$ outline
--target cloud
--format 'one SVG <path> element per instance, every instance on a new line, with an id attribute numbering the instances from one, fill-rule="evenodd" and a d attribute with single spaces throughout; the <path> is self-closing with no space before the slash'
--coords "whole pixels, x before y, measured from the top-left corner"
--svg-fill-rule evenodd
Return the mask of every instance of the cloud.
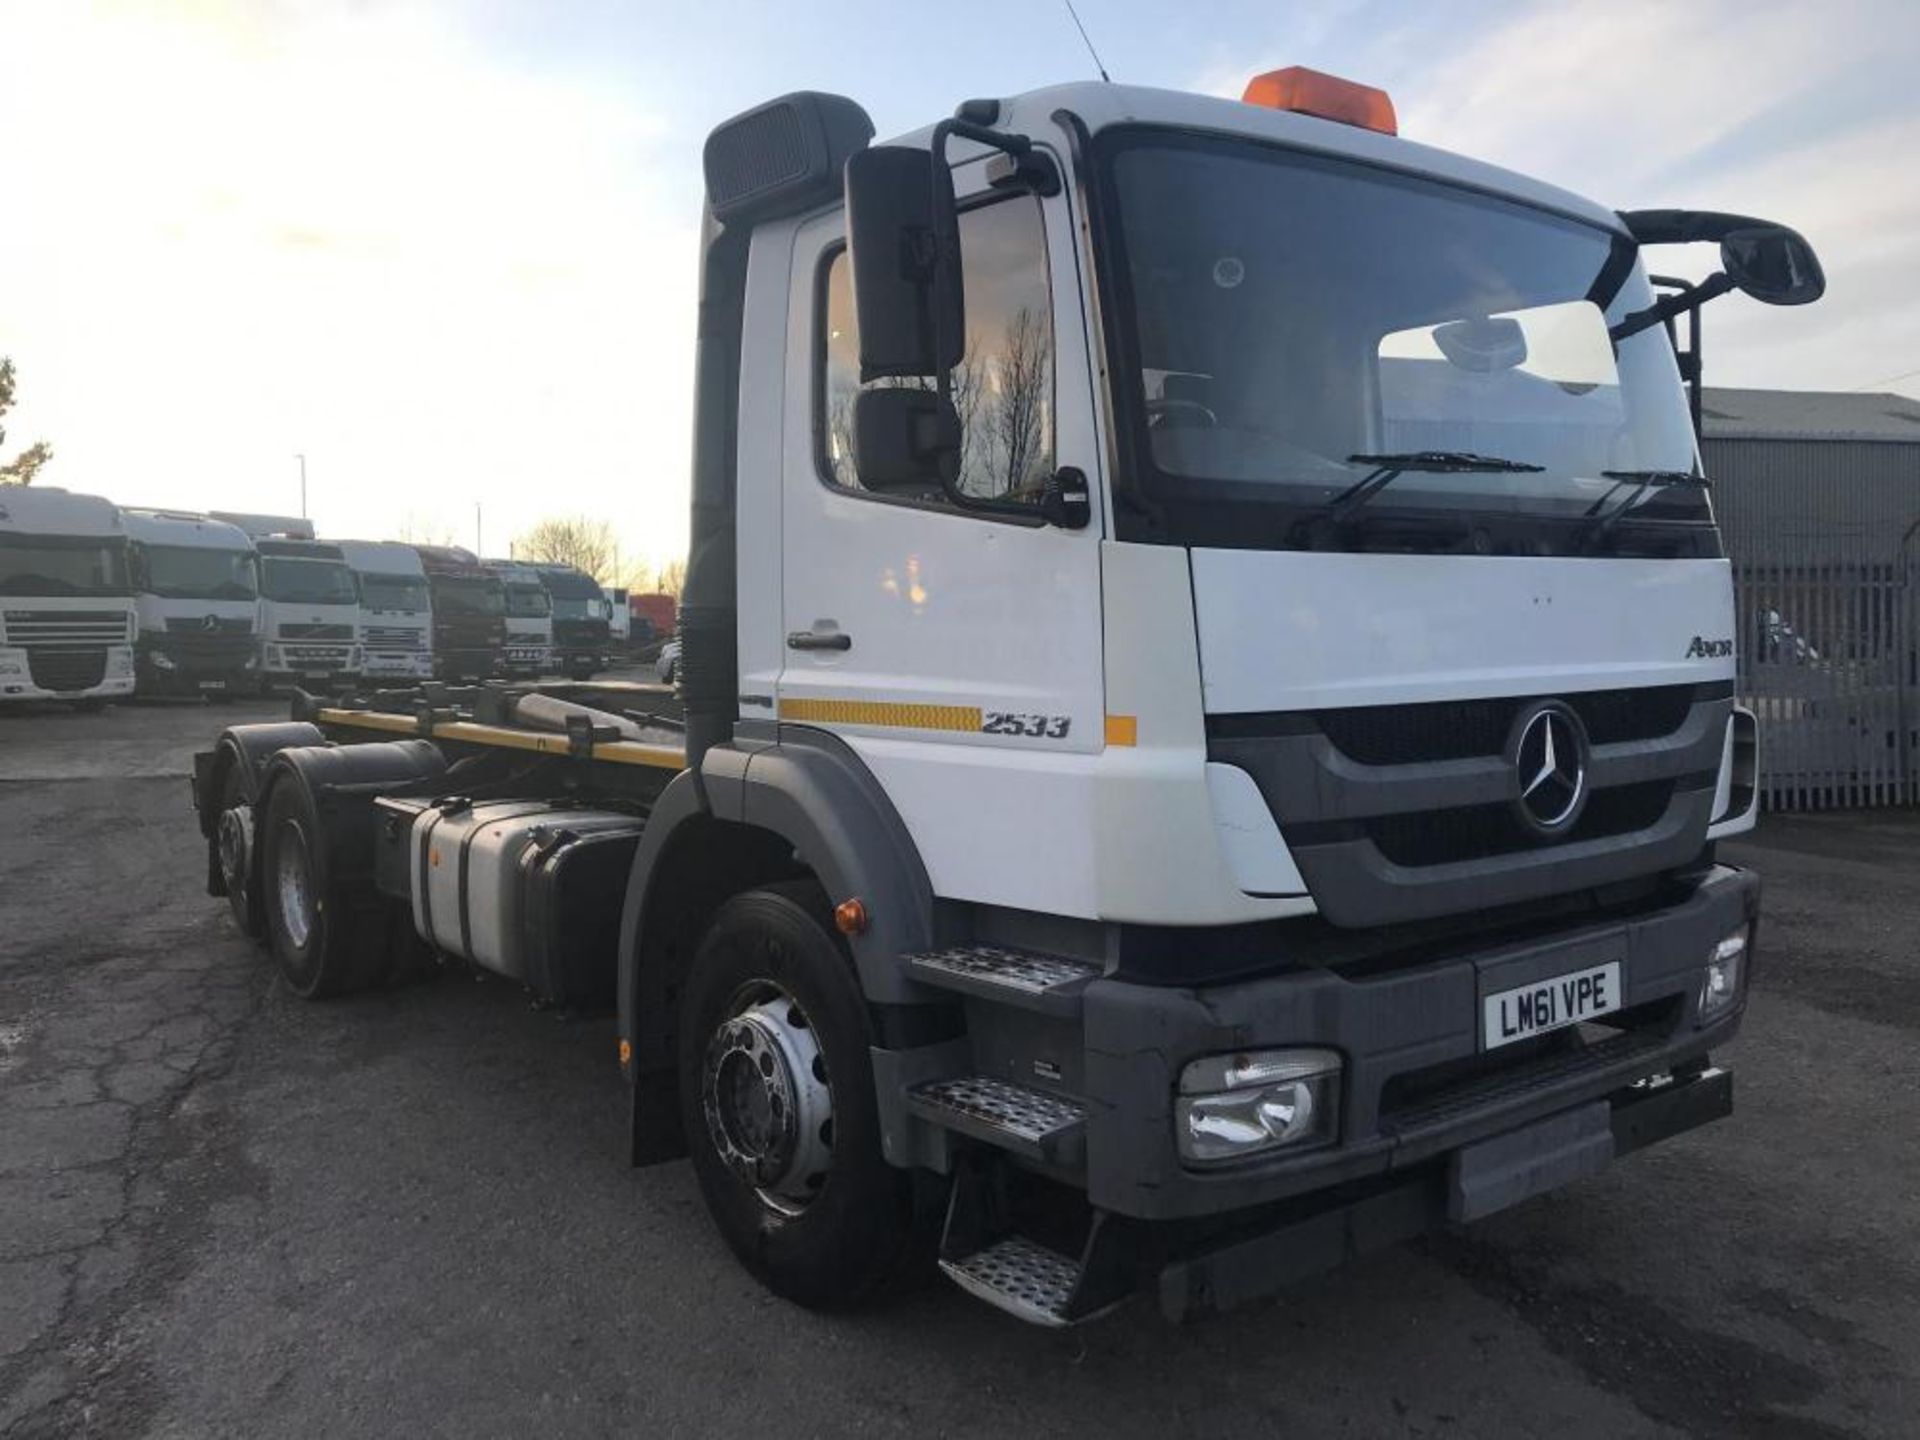
<path id="1" fill-rule="evenodd" d="M 237 5 L 137 11 L 68 5 L 11 11 L 0 22 L 0 133 L 34 137 L 9 153 L 8 224 L 0 228 L 0 349 L 14 353 L 22 374 L 21 432 L 47 433 L 59 451 L 50 479 L 127 500 L 284 511 L 298 503 L 293 451 L 308 454 L 316 518 L 333 532 L 390 533 L 410 510 L 471 538 L 474 501 L 484 504 L 489 548 L 556 508 L 612 516 L 633 550 L 671 556 L 683 544 L 697 218 L 658 176 L 665 125 L 629 94 L 503 67 L 433 7 L 318 9 Z"/>

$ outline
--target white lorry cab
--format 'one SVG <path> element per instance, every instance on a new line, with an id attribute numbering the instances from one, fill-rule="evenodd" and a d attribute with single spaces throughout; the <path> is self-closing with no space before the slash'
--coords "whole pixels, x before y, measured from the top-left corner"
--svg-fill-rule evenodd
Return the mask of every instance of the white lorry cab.
<path id="1" fill-rule="evenodd" d="M 482 563 L 502 581 L 505 591 L 505 641 L 501 663 L 502 673 L 511 678 L 536 678 L 549 671 L 553 663 L 553 603 L 538 568 L 510 560 L 487 560 Z"/>
<path id="2" fill-rule="evenodd" d="M 338 544 L 304 539 L 257 538 L 261 580 L 259 641 L 266 684 L 328 690 L 355 679 L 362 669 L 361 600 L 357 581 Z"/>
<path id="3" fill-rule="evenodd" d="M 612 654 L 616 657 L 625 657 L 631 648 L 632 620 L 629 599 L 629 590 L 625 587 L 603 587 L 609 622 L 609 638 Z"/>
<path id="4" fill-rule="evenodd" d="M 136 618 L 129 572 L 126 528 L 119 510 L 106 499 L 43 486 L 0 486 L 0 701 L 62 698 L 86 707 L 134 692 L 133 652 Z"/>
<path id="5" fill-rule="evenodd" d="M 933 1252 L 958 1286 L 1028 1322 L 1067 1325 L 1144 1292 L 1174 1316 L 1236 1304 L 1437 1224 L 1474 1221 L 1731 1112 L 1732 1076 L 1714 1060 L 1742 1022 L 1760 883 L 1715 853 L 1756 818 L 1756 721 L 1735 703 L 1733 588 L 1688 415 L 1702 305 L 1733 288 L 1774 305 L 1816 300 L 1824 281 L 1807 242 L 1785 226 L 1711 211 L 1623 211 L 1400 137 L 1382 92 L 1297 69 L 1256 77 L 1242 102 L 1097 83 L 962 104 L 951 118 L 885 146 L 853 100 L 799 92 L 726 122 L 707 140 L 690 558 L 680 617 L 682 725 L 636 707 L 637 686 L 497 686 L 297 706 L 291 724 L 229 729 L 195 764 L 210 880 L 302 995 L 343 992 L 437 957 L 506 978 L 552 1006 L 615 1003 L 635 1162 L 688 1155 L 717 1227 L 753 1274 L 802 1304 L 849 1304 Z M 1720 268 L 1698 285 L 1649 278 L 1657 246 L 1713 244 Z"/>
<path id="6" fill-rule="evenodd" d="M 144 694 L 225 696 L 256 693 L 261 686 L 257 641 L 259 601 L 257 561 L 252 539 L 237 526 L 202 515 L 162 510 L 131 508 L 124 510 L 139 621 L 135 654 L 137 689 Z"/>
<path id="7" fill-rule="evenodd" d="M 363 675 L 370 682 L 431 680 L 433 673 L 433 616 L 428 581 L 416 549 L 401 542 L 337 541 L 342 556 L 355 576 L 359 592 Z"/>

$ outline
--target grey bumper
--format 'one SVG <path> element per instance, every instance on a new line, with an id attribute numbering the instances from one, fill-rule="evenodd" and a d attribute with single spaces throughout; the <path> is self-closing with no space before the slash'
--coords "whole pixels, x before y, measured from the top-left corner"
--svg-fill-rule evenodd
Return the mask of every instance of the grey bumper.
<path id="1" fill-rule="evenodd" d="M 1307 970 L 1209 989 L 1159 988 L 1102 979 L 1087 989 L 1084 1002 L 1087 1193 L 1094 1205 L 1119 1215 L 1154 1220 L 1214 1215 L 1413 1170 L 1464 1146 L 1620 1093 L 1639 1079 L 1702 1058 L 1736 1031 L 1746 998 L 1708 1026 L 1696 1024 L 1696 1001 L 1708 956 L 1718 939 L 1757 916 L 1759 881 L 1751 874 L 1717 866 L 1685 900 L 1632 918 L 1378 975 L 1345 977 L 1326 970 Z M 1339 1140 L 1331 1146 L 1229 1169 L 1203 1170 L 1184 1167 L 1174 1147 L 1173 1102 L 1180 1071 L 1193 1058 L 1237 1050 L 1289 1046 L 1333 1047 L 1344 1056 Z M 1625 992 L 1620 1034 L 1581 1051 L 1560 1051 L 1483 1069 L 1477 1065 L 1481 1000 L 1485 995 L 1612 960 L 1622 961 Z"/>

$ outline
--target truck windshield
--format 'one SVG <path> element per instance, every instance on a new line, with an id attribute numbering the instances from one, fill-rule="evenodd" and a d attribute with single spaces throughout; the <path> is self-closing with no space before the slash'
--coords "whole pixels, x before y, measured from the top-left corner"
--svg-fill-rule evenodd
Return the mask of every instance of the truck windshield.
<path id="1" fill-rule="evenodd" d="M 1719 554 L 1704 491 L 1697 485 L 1634 486 L 1621 475 L 1695 470 L 1694 438 L 1670 342 L 1656 326 L 1614 346 L 1607 327 L 1653 299 L 1634 246 L 1621 235 L 1544 210 L 1389 170 L 1232 139 L 1129 130 L 1108 144 L 1108 196 L 1117 213 L 1121 404 L 1131 411 L 1131 463 L 1121 476 L 1121 537 L 1246 548 L 1326 545 L 1326 527 L 1301 522 L 1337 510 L 1340 546 L 1429 552 L 1588 553 L 1602 534 L 1607 554 Z M 1500 466 L 1408 466 L 1363 506 L 1335 504 L 1380 470 L 1379 458 L 1423 451 L 1499 458 Z M 1601 528 L 1594 520 L 1623 505 L 1633 512 Z"/>
<path id="2" fill-rule="evenodd" d="M 115 538 L 0 534 L 0 594 L 12 596 L 124 596 L 130 594 L 126 541 Z"/>
<path id="3" fill-rule="evenodd" d="M 429 589 L 423 577 L 357 572 L 363 605 L 368 609 L 419 613 L 429 609 Z"/>
<path id="4" fill-rule="evenodd" d="M 544 587 L 532 584 L 509 584 L 506 590 L 508 615 L 517 618 L 544 618 L 552 615 L 552 603 Z"/>
<path id="5" fill-rule="evenodd" d="M 262 593 L 267 599 L 278 602 L 349 605 L 358 603 L 358 593 L 353 574 L 343 562 L 332 560 L 268 556 L 262 559 Z"/>
<path id="6" fill-rule="evenodd" d="M 251 551 L 182 546 L 144 544 L 139 547 L 142 591 L 164 599 L 209 599 L 247 601 L 255 599 L 258 592 L 255 557 Z"/>
<path id="7" fill-rule="evenodd" d="M 433 580 L 433 592 L 436 610 L 447 616 L 501 616 L 505 611 L 503 587 L 499 580 L 490 578 L 446 576 Z"/>

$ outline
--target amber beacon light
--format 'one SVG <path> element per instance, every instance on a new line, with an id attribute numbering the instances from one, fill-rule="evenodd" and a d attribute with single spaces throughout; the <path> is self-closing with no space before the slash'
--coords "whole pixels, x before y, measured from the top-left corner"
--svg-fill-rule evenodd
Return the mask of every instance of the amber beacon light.
<path id="1" fill-rule="evenodd" d="M 1241 98 L 1245 103 L 1306 114 L 1391 135 L 1397 134 L 1397 122 L 1391 98 L 1382 90 L 1296 65 L 1258 75 L 1249 82 Z"/>

